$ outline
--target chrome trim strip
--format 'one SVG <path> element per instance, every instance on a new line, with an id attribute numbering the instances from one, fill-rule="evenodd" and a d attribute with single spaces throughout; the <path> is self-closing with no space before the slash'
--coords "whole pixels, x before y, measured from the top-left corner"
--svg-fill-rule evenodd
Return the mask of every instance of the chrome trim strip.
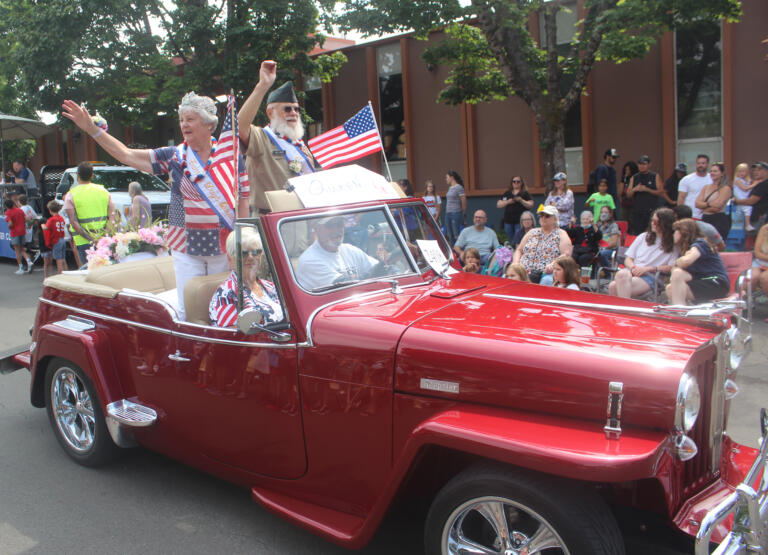
<path id="1" fill-rule="evenodd" d="M 95 329 L 95 323 L 90 320 L 71 315 L 68 315 L 67 319 L 54 322 L 51 324 L 76 332 L 83 332 Z"/>
<path id="2" fill-rule="evenodd" d="M 111 316 L 106 315 L 67 305 L 48 299 L 40 298 L 40 302 L 103 320 L 136 327 L 147 330 L 182 338 L 190 339 L 206 343 L 213 343 L 260 348 L 280 349 L 297 348 L 297 343 L 286 344 L 260 343 L 205 337 L 171 330 Z M 211 327 L 196 325 L 196 327 L 200 327 L 204 329 L 215 329 Z M 195 325 L 185 322 L 184 323 L 190 325 Z"/>

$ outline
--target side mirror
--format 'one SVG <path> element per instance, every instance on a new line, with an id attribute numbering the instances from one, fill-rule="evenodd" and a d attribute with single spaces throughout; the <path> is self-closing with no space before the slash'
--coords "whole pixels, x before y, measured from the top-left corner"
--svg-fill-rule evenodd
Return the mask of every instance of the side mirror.
<path id="1" fill-rule="evenodd" d="M 238 314 L 237 325 L 239 331 L 247 335 L 256 333 L 263 328 L 264 318 L 260 311 L 251 308 L 244 310 Z"/>

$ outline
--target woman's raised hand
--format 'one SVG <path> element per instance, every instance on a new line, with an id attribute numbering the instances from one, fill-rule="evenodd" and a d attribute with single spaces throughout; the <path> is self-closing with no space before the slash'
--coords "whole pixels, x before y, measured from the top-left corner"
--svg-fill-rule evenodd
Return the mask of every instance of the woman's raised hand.
<path id="1" fill-rule="evenodd" d="M 62 115 L 73 122 L 78 127 L 90 135 L 92 135 L 98 131 L 98 127 L 93 122 L 91 116 L 85 107 L 76 103 L 71 100 L 65 100 L 62 105 L 63 110 Z"/>

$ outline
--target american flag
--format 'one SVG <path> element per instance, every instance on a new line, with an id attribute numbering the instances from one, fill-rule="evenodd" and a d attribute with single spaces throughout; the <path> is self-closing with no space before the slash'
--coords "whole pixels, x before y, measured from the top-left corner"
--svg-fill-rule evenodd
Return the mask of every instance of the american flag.
<path id="1" fill-rule="evenodd" d="M 370 104 L 368 104 L 344 124 L 314 138 L 308 141 L 307 145 L 319 164 L 326 169 L 341 163 L 351 161 L 381 150 L 382 146 L 375 120 Z"/>
<path id="2" fill-rule="evenodd" d="M 235 101 L 234 96 L 228 96 L 227 113 L 219 138 L 209 172 L 218 189 L 222 192 L 231 209 L 234 210 L 237 203 L 237 189 L 234 178 L 237 158 L 238 160 L 237 119 Z M 242 187 L 247 185 L 247 174 L 242 167 L 238 179 Z"/>

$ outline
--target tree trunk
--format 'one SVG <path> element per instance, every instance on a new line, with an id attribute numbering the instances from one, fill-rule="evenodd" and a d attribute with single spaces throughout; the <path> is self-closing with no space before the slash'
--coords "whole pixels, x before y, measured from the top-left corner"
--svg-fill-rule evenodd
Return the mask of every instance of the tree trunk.
<path id="1" fill-rule="evenodd" d="M 539 146 L 542 152 L 542 156 L 544 165 L 544 183 L 547 195 L 553 187 L 552 177 L 557 173 L 561 171 L 565 172 L 566 168 L 565 157 L 565 151 L 564 130 L 562 125 L 553 124 L 546 119 L 543 115 L 536 114 L 536 121 L 539 134 Z"/>

